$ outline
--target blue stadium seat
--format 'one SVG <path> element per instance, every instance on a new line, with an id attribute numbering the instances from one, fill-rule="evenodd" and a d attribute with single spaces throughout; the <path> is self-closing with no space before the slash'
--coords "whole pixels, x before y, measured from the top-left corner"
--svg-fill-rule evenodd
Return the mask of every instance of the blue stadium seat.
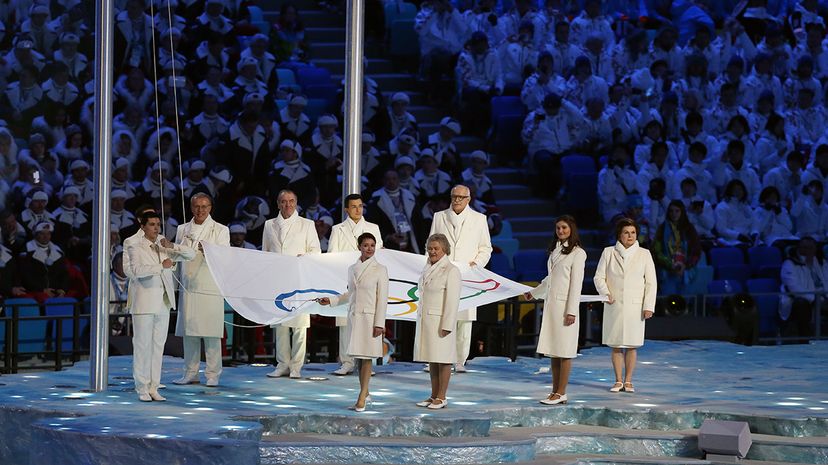
<path id="1" fill-rule="evenodd" d="M 729 280 L 736 281 L 743 283 L 751 277 L 751 268 L 747 265 L 742 264 L 740 265 L 720 265 L 715 267 L 715 278 L 718 280 Z"/>
<path id="2" fill-rule="evenodd" d="M 285 87 L 298 88 L 298 86 L 294 72 L 292 69 L 284 68 L 277 68 L 276 70 L 278 82 L 280 86 Z"/>
<path id="3" fill-rule="evenodd" d="M 778 295 L 753 295 L 759 314 L 759 330 L 760 336 L 775 336 L 779 330 L 778 321 L 778 313 L 779 299 Z M 747 281 L 747 289 L 751 294 L 774 293 L 779 291 L 779 283 L 776 279 L 770 278 L 762 278 L 758 279 L 752 279 Z"/>
<path id="4" fill-rule="evenodd" d="M 74 315 L 74 308 L 77 303 L 76 299 L 68 297 L 56 297 L 47 299 L 44 303 L 45 312 L 46 316 L 70 316 Z M 73 323 L 71 319 L 64 319 L 61 322 L 62 335 L 61 333 L 61 350 L 67 352 L 72 350 L 73 334 Z M 52 341 L 56 341 L 57 335 L 57 328 L 56 321 L 47 321 L 47 324 Z M 79 323 L 79 330 L 83 327 L 83 323 Z"/>
<path id="5" fill-rule="evenodd" d="M 709 252 L 710 264 L 715 267 L 722 265 L 732 265 L 745 264 L 744 254 L 741 249 L 734 247 L 721 247 L 719 248 L 712 248 Z"/>
<path id="6" fill-rule="evenodd" d="M 413 20 L 417 14 L 417 8 L 415 4 L 404 2 L 387 2 L 385 5 L 385 27 L 387 31 L 392 28 L 395 21 L 400 20 Z"/>
<path id="7" fill-rule="evenodd" d="M 782 254 L 780 249 L 770 246 L 757 246 L 749 248 L 747 252 L 748 258 L 748 262 L 754 275 L 758 275 L 760 271 L 763 267 L 781 267 L 782 263 Z"/>
<path id="8" fill-rule="evenodd" d="M 545 250 L 523 250 L 517 252 L 513 259 L 515 269 L 521 281 L 540 281 L 547 275 L 547 262 L 548 258 Z"/>
<path id="9" fill-rule="evenodd" d="M 326 69 L 313 66 L 306 66 L 295 70 L 297 83 L 304 89 L 308 89 L 308 86 L 319 85 L 331 85 L 331 77 L 330 72 Z"/>
<path id="10" fill-rule="evenodd" d="M 507 159 L 518 160 L 522 159 L 524 154 L 523 147 L 523 143 L 520 136 L 523 123 L 523 115 L 508 114 L 497 116 L 494 128 L 494 151 L 499 156 Z"/>
<path id="11" fill-rule="evenodd" d="M 46 320 L 31 320 L 29 321 L 20 321 L 18 328 L 18 341 L 17 352 L 22 353 L 44 352 L 45 347 L 45 341 L 47 324 Z M 13 308 L 17 307 L 19 317 L 30 317 L 41 316 L 40 307 L 36 300 L 29 298 L 11 298 L 4 301 L 7 316 L 13 316 Z"/>
<path id="12" fill-rule="evenodd" d="M 596 173 L 596 169 L 594 160 L 591 157 L 582 155 L 568 155 L 561 158 L 562 171 L 564 179 L 577 174 L 591 174 Z"/>
<path id="13" fill-rule="evenodd" d="M 594 172 L 589 174 L 583 173 L 577 173 L 572 175 L 565 179 L 567 196 L 566 203 L 566 209 L 570 212 L 589 212 L 597 214 L 598 208 L 598 174 Z"/>
<path id="14" fill-rule="evenodd" d="M 310 85 L 304 88 L 305 95 L 310 99 L 325 99 L 328 103 L 328 107 L 332 106 L 336 99 L 338 90 L 337 87 L 331 84 L 325 84 L 323 85 Z"/>
<path id="15" fill-rule="evenodd" d="M 524 118 L 527 112 L 526 108 L 518 96 L 496 96 L 491 99 L 492 124 L 497 124 L 498 117 L 508 115 L 519 116 L 522 124 Z"/>
<path id="16" fill-rule="evenodd" d="M 491 271 L 508 279 L 513 280 L 517 280 L 518 274 L 512 269 L 509 257 L 502 253 L 496 253 L 492 255 L 487 267 Z"/>
<path id="17" fill-rule="evenodd" d="M 311 98 L 313 99 L 308 99 L 308 103 L 304 111 L 304 112 L 310 119 L 313 125 L 321 115 L 328 112 L 329 104 L 328 100 L 322 99 L 315 99 Z"/>
<path id="18" fill-rule="evenodd" d="M 396 19 L 391 24 L 389 42 L 389 55 L 395 58 L 419 57 L 420 52 L 419 37 L 414 28 L 414 19 Z"/>

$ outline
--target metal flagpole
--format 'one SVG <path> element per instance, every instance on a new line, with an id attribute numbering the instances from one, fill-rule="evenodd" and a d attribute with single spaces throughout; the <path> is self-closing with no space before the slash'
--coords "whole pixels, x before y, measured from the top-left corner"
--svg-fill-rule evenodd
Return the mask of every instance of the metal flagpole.
<path id="1" fill-rule="evenodd" d="M 364 45 L 364 18 L 365 0 L 348 0 L 347 5 L 345 90 L 344 107 L 345 128 L 344 132 L 343 189 L 343 203 L 345 196 L 354 193 L 361 193 L 361 151 L 364 66 L 363 68 Z M 343 221 L 346 216 L 343 210 Z"/>
<path id="2" fill-rule="evenodd" d="M 110 175 L 112 140 L 112 121 L 113 57 L 113 23 L 114 19 L 113 0 L 97 0 L 96 5 L 95 92 L 95 103 L 94 116 L 95 126 L 94 141 L 95 197 L 97 202 L 93 216 L 93 230 L 96 236 L 93 242 L 92 259 L 94 266 L 92 276 L 92 301 L 94 305 L 91 310 L 90 373 L 90 389 L 96 392 L 106 391 L 108 384 L 108 345 L 109 341 L 108 324 L 110 259 L 110 197 L 111 179 Z"/>

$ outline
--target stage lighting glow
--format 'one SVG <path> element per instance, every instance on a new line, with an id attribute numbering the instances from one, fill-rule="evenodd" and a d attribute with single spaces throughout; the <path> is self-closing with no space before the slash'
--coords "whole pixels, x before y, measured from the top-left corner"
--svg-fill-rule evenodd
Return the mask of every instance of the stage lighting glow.
<path id="1" fill-rule="evenodd" d="M 805 400 L 806 400 L 806 398 L 800 397 L 788 397 L 785 399 L 790 400 L 798 401 Z"/>
<path id="2" fill-rule="evenodd" d="M 276 401 L 285 399 L 283 398 L 285 397 L 277 396 L 270 396 L 263 398 L 266 400 Z"/>
<path id="3" fill-rule="evenodd" d="M 148 434 L 144 436 L 147 438 L 160 439 L 164 439 L 170 437 L 166 435 L 152 434 Z"/>
<path id="4" fill-rule="evenodd" d="M 656 407 L 658 406 L 657 404 L 641 403 L 635 403 L 634 406 L 646 408 Z"/>
<path id="5" fill-rule="evenodd" d="M 822 411 L 826 409 L 823 407 L 810 407 L 807 409 L 814 411 Z"/>
<path id="6" fill-rule="evenodd" d="M 330 398 L 336 398 L 343 397 L 343 395 L 341 394 L 323 394 L 320 396 Z"/>
<path id="7" fill-rule="evenodd" d="M 650 361 L 645 361 L 643 362 L 639 362 L 643 365 L 652 365 L 655 363 Z"/>
<path id="8" fill-rule="evenodd" d="M 263 363 L 253 363 L 248 366 L 255 367 L 265 367 L 270 366 L 270 365 Z"/>
<path id="9" fill-rule="evenodd" d="M 277 404 L 279 405 L 275 405 L 275 407 L 280 408 L 294 408 L 298 407 L 296 405 L 286 404 Z"/>
<path id="10" fill-rule="evenodd" d="M 393 396 L 395 395 L 393 394 L 395 393 L 391 392 L 375 391 L 377 392 L 372 392 L 371 395 L 376 397 Z"/>
<path id="11" fill-rule="evenodd" d="M 194 410 L 201 411 L 210 411 L 214 410 L 213 408 L 205 407 L 199 407 L 194 409 Z"/>
<path id="12" fill-rule="evenodd" d="M 23 378 L 30 379 L 36 379 L 41 377 L 37 375 L 36 375 L 24 375 Z"/>
<path id="13" fill-rule="evenodd" d="M 245 429 L 245 427 L 236 425 L 225 425 L 227 426 L 222 426 L 223 429 L 232 430 L 241 430 Z"/>
<path id="14" fill-rule="evenodd" d="M 783 406 L 802 406 L 802 404 L 798 402 L 777 402 L 776 405 Z"/>
<path id="15" fill-rule="evenodd" d="M 457 401 L 452 403 L 455 405 L 466 406 L 477 405 L 477 403 L 476 402 L 466 401 Z"/>
<path id="16" fill-rule="evenodd" d="M 532 400 L 532 398 L 531 397 L 523 396 L 508 396 L 508 399 L 517 400 Z"/>
<path id="17" fill-rule="evenodd" d="M 181 417 L 171 416 L 157 416 L 156 418 L 164 420 L 171 420 L 178 419 Z"/>
<path id="18" fill-rule="evenodd" d="M 307 380 L 314 381 L 325 381 L 329 379 L 327 377 L 315 376 L 310 376 L 312 377 L 308 377 Z"/>

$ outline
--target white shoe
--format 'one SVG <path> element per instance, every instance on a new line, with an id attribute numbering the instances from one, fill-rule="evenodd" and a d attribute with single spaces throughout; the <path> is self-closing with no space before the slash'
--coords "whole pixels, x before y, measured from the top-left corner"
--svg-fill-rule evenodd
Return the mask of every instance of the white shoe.
<path id="1" fill-rule="evenodd" d="M 552 393 L 548 398 L 538 401 L 541 403 L 546 405 L 550 405 L 567 404 L 568 399 L 566 394 L 562 395 L 556 393 Z"/>
<path id="2" fill-rule="evenodd" d="M 162 396 L 156 392 L 152 392 L 148 394 L 152 401 L 166 401 L 166 398 Z"/>
<path id="3" fill-rule="evenodd" d="M 290 373 L 290 379 L 300 379 L 302 378 L 301 371 L 299 370 L 291 370 Z"/>
<path id="4" fill-rule="evenodd" d="M 625 385 L 621 382 L 616 382 L 610 389 L 609 391 L 612 392 L 616 393 L 621 392 L 624 386 Z"/>
<path id="5" fill-rule="evenodd" d="M 430 366 L 427 364 L 425 364 L 423 368 L 423 371 L 426 372 L 430 372 Z"/>
<path id="6" fill-rule="evenodd" d="M 143 394 L 139 394 L 138 397 L 141 402 L 150 402 L 153 400 L 151 396 L 150 395 L 146 393 L 141 393 Z"/>
<path id="7" fill-rule="evenodd" d="M 267 374 L 267 377 L 273 378 L 277 378 L 287 376 L 289 373 L 289 369 L 285 368 L 276 368 L 271 372 Z"/>
<path id="8" fill-rule="evenodd" d="M 434 402 L 427 406 L 428 409 L 441 409 L 447 407 L 448 403 L 446 399 L 434 399 Z"/>
<path id="9" fill-rule="evenodd" d="M 429 399 L 422 401 L 416 403 L 415 405 L 419 407 L 428 407 L 432 403 L 434 399 L 430 398 Z"/>
<path id="10" fill-rule="evenodd" d="M 206 382 L 206 386 L 209 387 L 217 387 L 219 386 L 219 382 L 218 378 L 208 378 Z"/>
<path id="11" fill-rule="evenodd" d="M 348 375 L 353 372 L 354 367 L 352 365 L 348 365 L 342 364 L 337 370 L 333 371 L 333 374 L 339 376 L 344 376 Z"/>
<path id="12" fill-rule="evenodd" d="M 185 375 L 181 378 L 177 379 L 173 381 L 173 384 L 177 385 L 181 385 L 200 384 L 200 382 L 197 376 L 195 377 L 190 377 Z"/>
<path id="13" fill-rule="evenodd" d="M 159 384 L 158 387 L 158 389 L 166 389 L 167 386 L 163 384 Z"/>
<path id="14" fill-rule="evenodd" d="M 466 367 L 462 364 L 455 364 L 454 369 L 455 369 L 455 373 L 466 373 L 467 371 Z"/>

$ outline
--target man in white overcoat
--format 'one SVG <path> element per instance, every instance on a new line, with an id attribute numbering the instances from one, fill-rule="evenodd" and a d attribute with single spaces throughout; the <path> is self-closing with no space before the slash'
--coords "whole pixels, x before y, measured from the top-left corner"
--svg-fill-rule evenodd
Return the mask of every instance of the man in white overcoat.
<path id="1" fill-rule="evenodd" d="M 183 338 L 184 360 L 184 372 L 182 378 L 174 381 L 175 384 L 198 384 L 201 353 L 201 341 L 204 341 L 206 386 L 211 387 L 218 387 L 222 366 L 221 338 L 224 334 L 224 300 L 215 282 L 207 264 L 202 247 L 203 242 L 226 246 L 230 245 L 229 228 L 213 220 L 210 214 L 212 209 L 212 199 L 205 193 L 197 193 L 190 198 L 192 220 L 177 227 L 175 242 L 197 250 L 197 254 L 193 260 L 182 265 L 180 272 L 181 284 L 176 329 L 176 335 Z"/>
<path id="2" fill-rule="evenodd" d="M 299 216 L 296 210 L 298 199 L 295 193 L 289 190 L 282 190 L 277 197 L 278 215 L 264 223 L 262 250 L 281 254 L 299 256 L 306 254 L 320 254 L 321 249 L 314 221 Z M 275 325 L 276 341 L 276 367 L 267 377 L 281 377 L 289 374 L 291 379 L 301 379 L 301 369 L 305 361 L 307 328 L 310 328 L 310 315 L 301 314 L 285 322 Z"/>
<path id="3" fill-rule="evenodd" d="M 470 192 L 468 186 L 458 185 L 451 189 L 451 208 L 435 213 L 429 237 L 437 233 L 444 234 L 448 239 L 451 246 L 451 260 L 462 269 L 467 266 L 473 266 L 485 267 L 491 257 L 492 247 L 486 216 L 469 208 Z M 459 310 L 457 318 L 457 359 L 455 365 L 455 372 L 460 373 L 465 372 L 465 363 L 469 355 L 473 322 L 476 318 L 476 307 Z"/>
<path id="4" fill-rule="evenodd" d="M 357 237 L 366 232 L 373 234 L 376 239 L 376 249 L 382 248 L 382 239 L 378 225 L 369 222 L 363 218 L 363 200 L 361 194 L 349 194 L 344 201 L 344 209 L 348 217 L 342 222 L 333 226 L 330 237 L 327 252 L 335 252 L 358 251 Z M 336 325 L 339 329 L 339 355 L 341 366 L 332 373 L 341 376 L 348 375 L 353 371 L 355 365 L 352 357 L 347 354 L 348 343 L 350 334 L 347 323 L 347 317 L 336 317 Z"/>
<path id="5" fill-rule="evenodd" d="M 129 279 L 128 290 L 128 308 L 133 317 L 133 376 L 139 400 L 145 402 L 167 400 L 158 393 L 160 381 L 163 352 L 169 326 L 169 310 L 176 307 L 173 274 L 174 262 L 187 261 L 194 258 L 196 252 L 187 246 L 171 243 L 160 234 L 161 226 L 161 219 L 159 214 L 151 210 L 141 214 L 140 224 L 143 235 L 135 235 L 125 242 L 125 273 Z"/>

